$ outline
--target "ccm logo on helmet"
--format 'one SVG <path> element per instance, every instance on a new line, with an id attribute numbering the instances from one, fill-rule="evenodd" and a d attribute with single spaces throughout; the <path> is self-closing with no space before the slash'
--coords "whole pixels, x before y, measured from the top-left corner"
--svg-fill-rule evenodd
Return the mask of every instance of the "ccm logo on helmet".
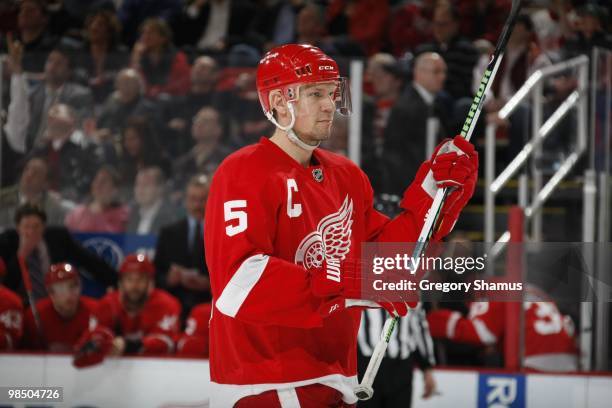
<path id="1" fill-rule="evenodd" d="M 334 66 L 328 65 L 320 65 L 319 67 L 319 71 L 333 71 L 335 69 Z"/>

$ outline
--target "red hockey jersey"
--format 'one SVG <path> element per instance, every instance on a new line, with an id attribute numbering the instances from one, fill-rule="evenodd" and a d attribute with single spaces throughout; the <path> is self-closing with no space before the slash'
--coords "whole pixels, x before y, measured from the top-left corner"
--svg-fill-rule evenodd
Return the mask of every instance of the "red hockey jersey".
<path id="1" fill-rule="evenodd" d="M 40 337 L 31 309 L 27 310 L 25 316 L 23 347 L 30 350 L 44 350 L 54 352 L 74 352 L 73 348 L 83 333 L 89 329 L 95 327 L 95 318 L 94 314 L 97 308 L 97 300 L 81 295 L 76 315 L 72 318 L 67 320 L 61 317 L 54 308 L 50 298 L 45 298 L 37 302 L 36 306 L 38 311 L 42 328 L 42 340 Z"/>
<path id="2" fill-rule="evenodd" d="M 185 357 L 193 357 L 208 358 L 209 354 L 209 323 L 212 307 L 211 303 L 202 303 L 193 308 L 186 322 L 186 327 L 184 332 L 179 338 L 177 342 L 177 355 Z"/>
<path id="3" fill-rule="evenodd" d="M 174 351 L 174 341 L 180 329 L 179 319 L 181 307 L 177 299 L 162 289 L 154 289 L 140 312 L 136 314 L 129 314 L 122 305 L 119 291 L 114 291 L 106 295 L 100 302 L 97 315 L 100 324 L 111 329 L 116 336 L 121 336 L 128 342 L 142 342 L 142 346 L 138 352 L 148 355 L 166 354 Z"/>
<path id="4" fill-rule="evenodd" d="M 570 318 L 561 314 L 553 302 L 524 302 L 525 344 L 525 358 L 524 365 L 531 368 L 548 371 L 575 371 L 577 367 L 577 349 L 573 335 L 574 331 Z M 481 345 L 502 345 L 505 329 L 505 302 L 471 302 L 468 317 L 462 317 L 460 313 L 444 309 L 430 312 L 428 319 L 432 336 L 446 338 L 459 342 Z"/>
<path id="5" fill-rule="evenodd" d="M 262 138 L 258 144 L 248 146 L 229 156 L 214 174 L 205 214 L 205 244 L 214 304 L 210 325 L 210 360 L 212 387 L 211 406 L 231 406 L 242 397 L 273 389 L 286 389 L 314 383 L 324 384 L 341 391 L 347 404 L 357 402 L 352 390 L 356 382 L 356 338 L 360 323 L 360 310 L 352 308 L 323 319 L 317 311 L 322 300 L 312 295 L 305 267 L 320 266 L 323 259 L 359 259 L 362 241 L 416 241 L 423 222 L 423 206 L 431 203 L 411 203 L 405 199 L 401 205 L 406 211 L 392 221 L 374 209 L 372 188 L 365 174 L 353 163 L 344 157 L 319 149 L 313 152 L 313 165 L 304 168 L 270 140 Z"/>
<path id="6" fill-rule="evenodd" d="M 23 330 L 23 305 L 20 297 L 12 291 L 1 285 L 0 286 L 0 351 L 5 350 L 11 350 L 16 348 L 22 336 Z"/>

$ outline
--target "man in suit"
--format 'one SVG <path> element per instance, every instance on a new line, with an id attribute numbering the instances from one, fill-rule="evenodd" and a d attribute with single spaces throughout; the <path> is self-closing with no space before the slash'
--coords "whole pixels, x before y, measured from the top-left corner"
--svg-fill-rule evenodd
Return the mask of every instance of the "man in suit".
<path id="1" fill-rule="evenodd" d="M 461 98 L 473 98 L 471 89 L 473 70 L 479 58 L 479 52 L 471 42 L 460 35 L 460 16 L 456 7 L 446 2 L 440 2 L 435 6 L 432 22 L 432 31 L 434 38 L 432 42 L 424 44 L 416 48 L 415 56 L 425 52 L 435 52 L 441 55 L 448 67 L 448 74 L 445 81 L 444 89 L 455 101 Z"/>
<path id="2" fill-rule="evenodd" d="M 66 214 L 71 208 L 70 203 L 63 200 L 59 194 L 48 191 L 48 167 L 45 161 L 40 158 L 34 157 L 27 161 L 17 184 L 0 190 L 0 231 L 12 227 L 16 209 L 22 204 L 26 202 L 35 203 L 41 206 L 45 210 L 48 225 L 63 225 Z"/>
<path id="3" fill-rule="evenodd" d="M 95 254 L 86 249 L 74 240 L 66 228 L 57 226 L 46 226 L 46 215 L 43 209 L 35 204 L 25 203 L 16 210 L 15 217 L 16 229 L 11 229 L 0 234 L 0 256 L 5 260 L 7 267 L 7 273 L 4 284 L 10 289 L 18 293 L 25 301 L 26 299 L 19 259 L 23 258 L 27 267 L 32 285 L 33 296 L 36 301 L 47 296 L 47 292 L 44 284 L 45 275 L 52 263 L 67 262 L 73 264 L 81 270 L 86 269 L 99 284 L 106 286 L 113 286 L 116 281 L 116 271 Z"/>
<path id="4" fill-rule="evenodd" d="M 209 189 L 209 179 L 202 174 L 191 179 L 186 187 L 185 202 L 187 213 L 186 217 L 161 229 L 157 243 L 154 262 L 156 269 L 156 279 L 158 287 L 165 289 L 178 298 L 182 305 L 183 318 L 187 316 L 194 305 L 211 300 L 208 272 L 205 260 L 203 237 L 203 221 L 204 211 Z"/>
<path id="5" fill-rule="evenodd" d="M 134 188 L 134 203 L 131 209 L 127 228 L 127 232 L 137 234 L 151 234 L 158 235 L 161 227 L 170 223 L 176 219 L 175 215 L 176 211 L 164 198 L 166 177 L 160 167 L 153 166 L 140 169 L 136 176 Z"/>
<path id="6" fill-rule="evenodd" d="M 446 76 L 446 64 L 440 55 L 436 53 L 423 53 L 416 58 L 413 70 L 413 80 L 391 110 L 385 130 L 384 139 L 383 155 L 386 159 L 386 192 L 401 195 L 405 185 L 410 182 L 419 165 L 427 155 L 426 149 L 427 123 L 429 118 L 437 118 L 439 123 L 436 140 L 441 136 L 450 132 L 446 113 L 438 98 L 439 94 L 443 87 Z"/>
<path id="7" fill-rule="evenodd" d="M 227 145 L 223 137 L 227 133 L 224 128 L 224 121 L 219 111 L 211 106 L 204 106 L 197 113 L 193 119 L 191 130 L 192 139 L 195 141 L 195 145 L 186 153 L 178 157 L 173 166 L 173 184 L 177 190 L 182 189 L 187 183 L 192 175 L 200 173 L 209 174 L 213 172 L 225 157 L 229 155 L 232 151 Z"/>
<path id="8" fill-rule="evenodd" d="M 93 117 L 93 97 L 90 90 L 78 84 L 69 81 L 72 71 L 71 50 L 61 47 L 55 47 L 47 58 L 44 70 L 44 80 L 34 88 L 29 98 L 29 110 L 30 118 L 26 136 L 26 146 L 29 151 L 33 146 L 40 145 L 43 140 L 43 134 L 46 128 L 47 114 L 52 105 L 59 103 L 65 104 L 74 109 L 79 120 Z"/>

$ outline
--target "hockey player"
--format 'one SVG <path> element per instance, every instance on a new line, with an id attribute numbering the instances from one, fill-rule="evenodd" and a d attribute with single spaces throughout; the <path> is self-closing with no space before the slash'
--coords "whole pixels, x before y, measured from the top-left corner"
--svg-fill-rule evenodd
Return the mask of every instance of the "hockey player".
<path id="1" fill-rule="evenodd" d="M 211 407 L 343 407 L 356 402 L 352 387 L 356 384 L 356 341 L 361 309 L 346 307 L 345 300 L 360 297 L 358 267 L 362 241 L 416 241 L 437 186 L 456 186 L 443 208 L 441 225 L 433 239 L 441 239 L 451 230 L 461 210 L 473 193 L 479 161 L 472 145 L 459 137 L 444 146 L 455 150 L 424 163 L 401 201 L 402 214 L 391 221 L 373 208 L 373 192 L 367 177 L 357 166 L 345 158 L 317 148 L 320 142 L 329 137 L 335 110 L 345 115 L 351 111 L 348 83 L 340 75 L 335 61 L 314 46 L 289 44 L 272 49 L 261 61 L 257 71 L 257 89 L 264 114 L 277 128 L 271 138 L 265 138 L 232 154 L 219 167 L 214 176 L 205 213 L 205 243 L 214 304 L 210 327 Z M 407 303 L 382 301 L 380 305 L 395 315 L 407 314 Z"/>
<path id="2" fill-rule="evenodd" d="M 576 371 L 578 367 L 578 350 L 574 337 L 574 327 L 570 317 L 562 315 L 555 304 L 537 289 L 529 286 L 527 290 L 528 298 L 533 301 L 524 302 L 524 331 L 525 352 L 524 367 L 544 371 Z M 446 309 L 439 309 L 432 311 L 428 314 L 428 320 L 432 336 L 436 338 L 445 338 L 455 342 L 475 345 L 503 347 L 505 328 L 506 302 L 470 302 L 468 316 L 462 316 L 459 312 Z"/>
<path id="3" fill-rule="evenodd" d="M 72 352 L 74 347 L 83 333 L 96 326 L 94 314 L 97 307 L 97 300 L 81 295 L 81 286 L 78 270 L 69 263 L 58 263 L 51 265 L 45 276 L 45 287 L 49 296 L 37 302 L 36 307 L 39 315 L 41 327 L 40 332 L 36 325 L 32 310 L 28 309 L 25 314 L 23 347 L 30 350 L 42 350 L 54 352 Z"/>
<path id="4" fill-rule="evenodd" d="M 10 350 L 15 349 L 21 338 L 23 331 L 23 307 L 22 302 L 18 295 L 2 285 L 2 280 L 6 274 L 6 266 L 4 260 L 0 257 L 0 351 Z"/>
<path id="5" fill-rule="evenodd" d="M 209 358 L 209 322 L 211 314 L 211 303 L 202 303 L 193 308 L 187 320 L 185 330 L 177 342 L 177 348 L 176 355 L 184 357 Z"/>
<path id="6" fill-rule="evenodd" d="M 142 254 L 129 254 L 120 266 L 119 290 L 109 293 L 101 300 L 97 315 L 101 326 L 108 328 L 113 332 L 113 354 L 119 355 L 126 354 L 165 355 L 174 352 L 174 340 L 178 334 L 180 325 L 179 318 L 181 309 L 178 300 L 163 290 L 154 288 L 154 277 L 155 269 L 152 263 Z"/>

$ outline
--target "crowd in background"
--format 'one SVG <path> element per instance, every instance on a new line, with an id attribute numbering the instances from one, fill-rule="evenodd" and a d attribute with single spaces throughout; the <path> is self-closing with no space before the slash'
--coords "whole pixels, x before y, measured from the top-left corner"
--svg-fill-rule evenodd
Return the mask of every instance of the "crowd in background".
<path id="1" fill-rule="evenodd" d="M 511 5 L 511 0 L 352 0 L 309 1 L 241 0 L 87 0 L 19 0 L 0 3 L 0 53 L 6 54 L 2 71 L 3 109 L 0 206 L 1 255 L 9 265 L 20 245 L 12 253 L 6 245 L 14 231 L 24 240 L 15 212 L 25 203 L 36 204 L 45 211 L 44 227 L 75 232 L 154 234 L 158 237 L 155 260 L 155 283 L 179 299 L 184 320 L 195 305 L 208 300 L 209 288 L 203 252 L 201 219 L 210 177 L 220 162 L 235 150 L 272 133 L 273 127 L 262 114 L 255 86 L 255 70 L 260 57 L 274 45 L 293 42 L 314 44 L 338 60 L 345 74 L 353 57 L 365 61 L 362 164 L 377 193 L 401 194 L 425 156 L 427 118 L 437 118 L 439 138 L 454 136 L 462 123 Z M 608 11 L 605 1 L 569 0 L 527 1 L 509 42 L 505 59 L 485 106 L 484 120 L 499 124 L 498 138 L 506 143 L 504 158 L 512 157 L 523 144 L 530 108 L 519 109 L 505 122 L 495 114 L 534 70 L 600 47 L 611 48 Z M 577 86 L 573 77 L 561 76 L 547 85 L 547 109 L 551 110 Z M 339 117 L 327 148 L 346 154 L 347 122 Z M 46 266 L 66 259 L 48 252 Z M 24 291 L 18 282 L 13 289 Z"/>

